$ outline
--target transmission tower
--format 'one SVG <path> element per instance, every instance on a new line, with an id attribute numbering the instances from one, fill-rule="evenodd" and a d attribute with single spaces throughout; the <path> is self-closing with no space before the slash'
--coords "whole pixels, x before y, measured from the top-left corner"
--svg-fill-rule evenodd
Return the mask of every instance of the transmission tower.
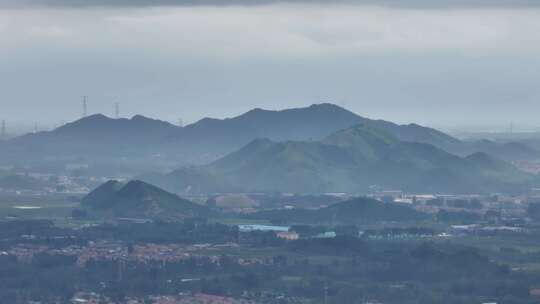
<path id="1" fill-rule="evenodd" d="M 123 281 L 125 269 L 126 269 L 126 264 L 125 260 L 121 259 L 118 260 L 117 278 L 118 282 L 119 282 Z"/>
<path id="2" fill-rule="evenodd" d="M 2 120 L 1 127 L 1 139 L 5 139 L 7 138 L 6 129 L 6 121 L 4 120 Z"/>
<path id="3" fill-rule="evenodd" d="M 82 118 L 85 118 L 87 115 L 88 97 L 88 96 L 83 96 L 82 99 Z"/>
<path id="4" fill-rule="evenodd" d="M 329 282 L 325 281 L 324 286 L 324 304 L 328 304 L 328 283 Z"/>
<path id="5" fill-rule="evenodd" d="M 115 118 L 118 119 L 120 118 L 120 104 L 121 103 L 117 102 L 115 104 Z"/>

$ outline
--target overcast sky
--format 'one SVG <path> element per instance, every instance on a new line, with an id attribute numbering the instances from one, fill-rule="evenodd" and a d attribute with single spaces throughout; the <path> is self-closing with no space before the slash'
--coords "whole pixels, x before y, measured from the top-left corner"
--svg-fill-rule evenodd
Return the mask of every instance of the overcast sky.
<path id="1" fill-rule="evenodd" d="M 203 117 L 231 117 L 255 107 L 270 109 L 298 107 L 321 102 L 333 102 L 368 117 L 443 127 L 471 125 L 508 125 L 540 127 L 540 0 L 401 0 L 283 1 L 261 0 L 0 0 L 0 118 L 12 122 L 37 122 L 47 124 L 77 119 L 81 114 L 81 95 L 89 95 L 89 113 L 101 112 L 113 116 L 115 102 L 120 102 L 123 116 L 141 114 L 175 122 L 180 118 L 191 123 Z"/>

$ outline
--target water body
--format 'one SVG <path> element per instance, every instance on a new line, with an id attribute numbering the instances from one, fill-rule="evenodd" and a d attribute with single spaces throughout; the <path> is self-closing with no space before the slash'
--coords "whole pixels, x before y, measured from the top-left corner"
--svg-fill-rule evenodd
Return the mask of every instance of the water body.
<path id="1" fill-rule="evenodd" d="M 16 209 L 25 210 L 42 209 L 42 207 L 38 206 L 14 206 L 11 208 Z"/>
<path id="2" fill-rule="evenodd" d="M 278 232 L 287 231 L 291 228 L 287 226 L 283 226 L 263 225 L 259 225 L 255 224 L 253 225 L 238 225 L 239 229 L 241 232 L 260 231 L 274 231 Z"/>

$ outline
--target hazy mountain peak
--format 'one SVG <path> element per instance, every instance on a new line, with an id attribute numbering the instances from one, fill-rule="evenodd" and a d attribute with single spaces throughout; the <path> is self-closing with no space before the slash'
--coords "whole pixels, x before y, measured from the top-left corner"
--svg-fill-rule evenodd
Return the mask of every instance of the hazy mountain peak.
<path id="1" fill-rule="evenodd" d="M 121 192 L 122 192 L 126 194 L 133 195 L 133 194 L 140 195 L 154 193 L 163 193 L 167 192 L 157 187 L 145 182 L 138 180 L 132 180 L 122 187 Z"/>
<path id="2" fill-rule="evenodd" d="M 114 180 L 110 180 L 105 183 L 99 186 L 82 199 L 82 206 L 88 206 L 94 208 L 105 208 L 111 203 L 109 199 L 112 196 L 124 186 L 124 184 L 118 181 Z"/>
<path id="3" fill-rule="evenodd" d="M 308 107 L 309 109 L 328 110 L 337 110 L 350 112 L 350 111 L 338 105 L 332 103 L 326 102 L 324 103 L 317 103 L 313 104 Z"/>
<path id="4" fill-rule="evenodd" d="M 277 112 L 275 111 L 259 108 L 257 107 L 258 108 L 254 108 L 244 113 L 243 115 L 255 114 L 259 113 L 270 112 Z"/>
<path id="5" fill-rule="evenodd" d="M 62 129 L 79 126 L 82 125 L 90 125 L 100 123 L 107 121 L 112 121 L 113 119 L 103 114 L 99 113 L 95 114 L 93 114 L 76 120 L 58 128 L 58 129 Z"/>
<path id="6" fill-rule="evenodd" d="M 147 121 L 159 121 L 161 120 L 154 119 L 138 114 L 136 115 L 134 115 L 131 119 L 131 121 L 136 122 L 140 121 L 144 122 Z"/>
<path id="7" fill-rule="evenodd" d="M 124 184 L 116 180 L 110 180 L 108 181 L 102 185 L 100 186 L 103 187 L 108 188 L 117 189 L 121 188 Z"/>
<path id="8" fill-rule="evenodd" d="M 98 113 L 87 116 L 80 119 L 66 124 L 56 129 L 51 132 L 62 134 L 72 133 L 75 135 L 80 132 L 90 132 L 101 129 L 103 126 L 107 126 L 114 123 L 115 120 L 102 114 Z"/>
<path id="9" fill-rule="evenodd" d="M 133 138 L 138 139 L 142 138 L 146 135 L 153 136 L 164 136 L 174 131 L 177 127 L 167 122 L 148 118 L 141 115 L 136 115 L 129 119 L 124 118 L 114 119 L 101 114 L 95 114 L 65 125 L 51 132 L 57 135 L 66 135 L 72 137 L 78 137 L 91 136 L 96 139 L 98 134 L 103 141 L 107 138 L 120 141 L 124 141 L 128 138 Z"/>
<path id="10" fill-rule="evenodd" d="M 292 119 L 296 119 L 300 122 L 308 117 L 301 116 L 304 115 L 308 115 L 311 113 L 315 113 L 324 115 L 326 113 L 330 115 L 335 114 L 339 112 L 349 115 L 355 119 L 361 118 L 353 113 L 334 104 L 328 103 L 320 103 L 318 104 L 313 104 L 309 106 L 305 107 L 294 108 L 279 110 L 271 110 L 259 108 L 255 108 L 248 111 L 238 116 L 226 119 L 224 120 L 233 120 L 254 119 L 258 119 L 270 117 L 274 117 L 277 119 L 281 118 L 283 119 L 285 115 L 293 115 L 291 116 L 286 116 Z M 333 119 L 330 116 L 329 119 Z"/>
<path id="11" fill-rule="evenodd" d="M 132 116 L 131 120 L 143 120 L 150 119 L 140 114 L 135 114 L 137 115 Z"/>
<path id="12" fill-rule="evenodd" d="M 104 120 L 108 120 L 113 119 L 101 113 L 95 113 L 97 114 L 92 114 L 82 118 L 79 120 L 78 120 L 79 122 L 86 121 Z"/>

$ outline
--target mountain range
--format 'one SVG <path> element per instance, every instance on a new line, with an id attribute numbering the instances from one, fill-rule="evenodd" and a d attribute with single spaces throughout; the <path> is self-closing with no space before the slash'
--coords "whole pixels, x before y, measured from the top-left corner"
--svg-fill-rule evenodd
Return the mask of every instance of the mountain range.
<path id="1" fill-rule="evenodd" d="M 100 114 L 89 116 L 50 131 L 24 135 L 4 142 L 0 151 L 0 164 L 12 164 L 62 170 L 66 164 L 81 164 L 88 165 L 98 174 L 116 175 L 123 173 L 132 176 L 142 172 L 155 171 L 165 171 L 184 166 L 207 164 L 223 157 L 243 147 L 255 139 L 266 138 L 274 142 L 289 141 L 317 142 L 340 130 L 346 129 L 356 125 L 362 125 L 387 132 L 399 141 L 429 144 L 460 156 L 465 156 L 478 152 L 483 152 L 505 160 L 540 159 L 540 152 L 523 144 L 513 143 L 501 144 L 488 141 L 464 142 L 437 130 L 415 124 L 401 125 L 386 121 L 368 119 L 333 104 L 324 103 L 312 105 L 308 107 L 275 111 L 255 109 L 236 117 L 225 119 L 215 119 L 207 118 L 183 127 L 137 115 L 130 119 L 112 119 Z"/>
<path id="2" fill-rule="evenodd" d="M 295 141 L 319 140 L 339 130 L 359 124 L 367 125 L 386 130 L 402 140 L 447 145 L 460 142 L 457 139 L 431 128 L 422 127 L 416 124 L 400 125 L 381 120 L 373 120 L 362 117 L 333 104 L 324 103 L 314 105 L 304 108 L 289 109 L 278 111 L 255 109 L 233 118 L 227 119 L 204 119 L 194 124 L 186 126 L 177 134 L 176 139 L 185 144 L 205 147 L 209 149 L 216 149 L 225 154 L 233 151 L 258 138 L 267 138 L 274 141 L 297 140 Z"/>
<path id="3" fill-rule="evenodd" d="M 520 185 L 525 185 L 533 179 L 530 175 L 524 173 L 507 163 L 481 152 L 465 157 L 456 156 L 432 145 L 424 143 L 404 141 L 387 131 L 376 127 L 360 124 L 334 133 L 319 141 L 287 141 L 277 142 L 266 139 L 257 139 L 240 149 L 208 165 L 178 169 L 166 175 L 157 174 L 145 176 L 144 179 L 170 190 L 181 193 L 198 192 L 277 192 L 310 193 L 339 192 L 364 193 L 374 187 L 412 191 L 439 192 L 461 192 L 465 193 L 499 191 L 514 189 Z"/>

